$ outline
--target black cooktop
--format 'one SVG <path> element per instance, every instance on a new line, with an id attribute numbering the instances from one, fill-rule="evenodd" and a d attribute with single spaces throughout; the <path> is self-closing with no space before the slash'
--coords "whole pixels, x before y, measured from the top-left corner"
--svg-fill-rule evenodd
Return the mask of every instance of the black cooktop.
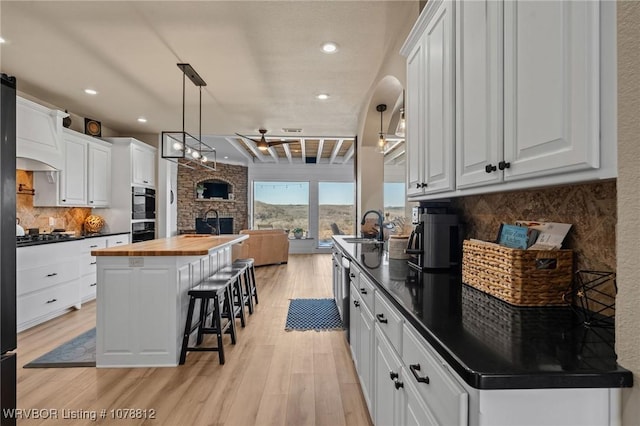
<path id="1" fill-rule="evenodd" d="M 29 234 L 22 236 L 16 236 L 16 246 L 18 247 L 34 245 L 43 244 L 54 242 L 66 241 L 75 239 L 77 238 L 69 234 L 57 233 L 52 233 L 48 234 Z"/>
<path id="2" fill-rule="evenodd" d="M 631 387 L 633 382 L 631 372 L 617 365 L 615 349 L 615 334 L 612 328 L 586 327 L 579 315 L 569 307 L 530 308 L 511 305 L 462 283 L 460 269 L 421 272 L 409 267 L 405 260 L 388 259 L 387 253 L 370 245 L 344 243 L 339 246 L 388 297 L 401 313 L 470 386 L 481 389 L 585 388 L 590 387 Z"/>

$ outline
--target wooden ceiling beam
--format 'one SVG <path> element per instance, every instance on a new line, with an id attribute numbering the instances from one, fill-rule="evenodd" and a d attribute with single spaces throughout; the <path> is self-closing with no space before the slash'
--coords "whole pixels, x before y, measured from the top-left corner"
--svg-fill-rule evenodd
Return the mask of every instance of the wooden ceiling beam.
<path id="1" fill-rule="evenodd" d="M 292 158 L 291 150 L 290 149 L 289 144 L 283 144 L 282 146 L 289 163 L 291 164 L 293 163 Z"/>
<path id="2" fill-rule="evenodd" d="M 352 158 L 355 152 L 355 144 L 352 144 L 352 145 L 344 156 L 343 159 L 342 163 L 345 164 Z"/>
<path id="3" fill-rule="evenodd" d="M 341 148 L 343 143 L 344 143 L 344 139 L 339 139 L 336 143 L 333 149 L 329 160 L 329 164 L 333 164 Z"/>
<path id="4" fill-rule="evenodd" d="M 322 154 L 324 142 L 325 141 L 322 137 L 319 141 L 318 146 L 316 158 L 316 164 L 320 164 L 320 161 L 322 157 Z"/>

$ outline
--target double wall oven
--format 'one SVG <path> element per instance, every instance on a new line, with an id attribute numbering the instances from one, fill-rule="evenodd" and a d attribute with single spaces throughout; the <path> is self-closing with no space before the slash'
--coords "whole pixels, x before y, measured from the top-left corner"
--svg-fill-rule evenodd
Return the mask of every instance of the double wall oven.
<path id="1" fill-rule="evenodd" d="M 132 213 L 131 234 L 133 243 L 155 239 L 156 200 L 156 191 L 151 188 L 132 186 Z"/>

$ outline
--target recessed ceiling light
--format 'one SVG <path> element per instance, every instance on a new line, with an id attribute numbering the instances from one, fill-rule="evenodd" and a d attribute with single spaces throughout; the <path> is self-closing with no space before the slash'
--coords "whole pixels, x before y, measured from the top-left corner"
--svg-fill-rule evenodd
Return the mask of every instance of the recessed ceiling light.
<path id="1" fill-rule="evenodd" d="M 136 120 L 141 123 L 146 123 L 147 121 L 147 119 L 143 117 L 140 117 Z"/>
<path id="2" fill-rule="evenodd" d="M 329 95 L 324 93 L 321 93 L 316 96 L 317 99 L 322 100 L 327 100 L 329 97 Z"/>
<path id="3" fill-rule="evenodd" d="M 228 156 L 224 156 L 224 159 L 228 159 L 229 157 Z"/>
<path id="4" fill-rule="evenodd" d="M 338 51 L 338 45 L 334 42 L 326 42 L 322 44 L 321 48 L 323 52 L 329 54 L 334 53 Z"/>
<path id="5" fill-rule="evenodd" d="M 2 44 L 6 42 L 6 40 L 2 37 L 0 37 L 0 44 Z"/>
<path id="6" fill-rule="evenodd" d="M 96 90 L 92 89 L 86 89 L 83 91 L 87 94 L 92 95 L 96 95 L 98 92 Z"/>

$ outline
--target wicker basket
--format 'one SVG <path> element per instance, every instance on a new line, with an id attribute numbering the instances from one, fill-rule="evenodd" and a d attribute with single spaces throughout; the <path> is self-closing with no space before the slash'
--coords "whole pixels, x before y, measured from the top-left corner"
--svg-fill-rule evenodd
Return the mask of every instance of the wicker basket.
<path id="1" fill-rule="evenodd" d="M 525 250 L 513 249 L 495 244 L 465 240 L 463 244 L 463 255 L 462 278 L 465 283 L 515 306 L 546 306 L 566 304 L 563 299 L 563 295 L 571 285 L 573 270 L 573 250 Z"/>

